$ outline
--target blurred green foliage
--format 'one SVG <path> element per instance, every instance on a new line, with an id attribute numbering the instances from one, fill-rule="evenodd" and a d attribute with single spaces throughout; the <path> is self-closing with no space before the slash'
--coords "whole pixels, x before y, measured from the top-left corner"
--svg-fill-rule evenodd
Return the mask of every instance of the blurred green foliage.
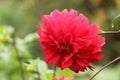
<path id="1" fill-rule="evenodd" d="M 0 0 L 0 80 L 22 80 L 20 68 L 19 59 L 20 58 L 22 61 L 23 66 L 26 80 L 36 80 L 40 78 L 40 76 L 42 80 L 51 80 L 53 73 L 52 66 L 47 66 L 45 62 L 43 60 L 43 56 L 41 53 L 41 49 L 37 39 L 38 39 L 38 37 L 36 33 L 38 28 L 38 24 L 41 20 L 42 15 L 48 14 L 55 9 L 63 10 L 64 9 L 76 9 L 79 13 L 83 13 L 84 14 L 90 19 L 91 23 L 95 23 L 98 24 L 103 31 L 118 30 L 116 31 L 120 30 L 120 24 L 119 26 L 120 21 L 120 17 L 118 16 L 120 13 L 120 0 Z M 106 44 L 103 49 L 103 54 L 106 56 L 99 63 L 95 63 L 99 65 L 95 67 L 98 68 L 94 70 L 96 70 L 102 65 L 113 59 L 118 56 L 120 56 L 120 34 L 116 34 L 118 35 L 102 35 L 106 37 Z M 108 68 L 98 75 L 95 79 L 96 80 L 120 80 L 120 64 L 116 63 L 115 66 Z M 74 75 L 76 76 L 76 80 L 87 80 L 88 78 L 93 72 L 89 71 L 75 75 L 76 74 L 70 71 L 71 70 L 66 69 L 62 72 L 59 68 L 57 71 L 57 76 L 60 77 L 65 74 L 68 77 Z M 19 57 L 16 54 L 14 43 L 14 39 L 15 40 L 15 44 L 19 52 Z M 111 26 L 114 25 L 114 27 Z"/>

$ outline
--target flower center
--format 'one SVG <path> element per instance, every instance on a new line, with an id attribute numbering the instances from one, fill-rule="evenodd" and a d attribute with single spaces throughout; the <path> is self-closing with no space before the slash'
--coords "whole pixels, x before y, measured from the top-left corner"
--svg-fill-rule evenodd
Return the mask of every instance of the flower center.
<path id="1" fill-rule="evenodd" d="M 66 42 L 67 43 L 61 43 L 59 48 L 58 49 L 60 53 L 71 53 L 72 52 L 72 48 L 73 48 L 71 44 L 70 46 L 70 44 Z"/>

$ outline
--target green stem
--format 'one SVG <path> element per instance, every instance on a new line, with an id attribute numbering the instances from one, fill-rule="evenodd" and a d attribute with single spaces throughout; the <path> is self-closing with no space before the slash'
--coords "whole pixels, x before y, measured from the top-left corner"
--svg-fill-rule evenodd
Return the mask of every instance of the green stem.
<path id="1" fill-rule="evenodd" d="M 57 67 L 58 66 L 54 65 L 54 69 L 53 78 L 56 76 L 56 71 Z"/>
<path id="2" fill-rule="evenodd" d="M 16 56 L 17 56 L 20 67 L 21 72 L 22 80 L 25 80 L 24 72 L 22 64 L 22 61 L 20 57 L 18 47 L 17 49 L 15 38 L 13 38 L 13 45 L 15 50 Z"/>
<path id="3" fill-rule="evenodd" d="M 120 34 L 120 31 L 106 31 L 99 33 L 99 35 L 106 34 Z"/>
<path id="4" fill-rule="evenodd" d="M 37 70 L 38 72 L 37 71 L 38 76 L 38 80 L 42 80 L 40 78 L 40 72 L 38 70 L 39 70 L 37 65 Z"/>

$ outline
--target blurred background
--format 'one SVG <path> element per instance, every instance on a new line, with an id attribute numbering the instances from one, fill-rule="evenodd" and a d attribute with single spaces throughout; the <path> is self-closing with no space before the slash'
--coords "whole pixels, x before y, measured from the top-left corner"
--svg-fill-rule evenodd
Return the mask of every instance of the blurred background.
<path id="1" fill-rule="evenodd" d="M 21 80 L 20 69 L 18 61 L 16 56 L 14 47 L 13 42 L 14 42 L 13 35 L 14 35 L 16 42 L 16 44 L 20 53 L 20 59 L 21 57 L 23 62 L 30 63 L 28 59 L 35 59 L 39 57 L 43 60 L 43 56 L 41 53 L 41 49 L 39 44 L 37 40 L 37 36 L 36 33 L 38 30 L 38 23 L 41 21 L 42 15 L 48 14 L 54 10 L 55 9 L 57 9 L 61 11 L 64 9 L 68 9 L 68 10 L 72 9 L 76 9 L 79 13 L 82 13 L 90 19 L 91 23 L 95 23 L 100 26 L 100 28 L 104 31 L 119 31 L 120 29 L 120 20 L 116 21 L 116 26 L 112 27 L 112 25 L 114 18 L 120 14 L 120 0 L 0 0 L 0 80 Z M 120 55 L 120 34 L 114 34 L 116 35 L 111 34 L 113 35 L 100 35 L 106 37 L 106 44 L 103 49 L 103 54 L 106 56 L 98 63 L 92 64 L 94 65 L 99 69 L 100 66 L 104 65 L 104 64 Z M 95 80 L 120 80 L 120 62 L 116 62 L 116 63 L 112 65 L 100 74 L 96 78 Z M 79 73 L 81 74 L 76 76 L 82 78 L 77 80 L 87 80 L 90 75 L 88 71 L 88 73 Z M 29 71 L 25 71 L 26 75 L 30 77 Z M 25 80 L 36 80 L 38 79 L 32 78 L 28 78 Z"/>

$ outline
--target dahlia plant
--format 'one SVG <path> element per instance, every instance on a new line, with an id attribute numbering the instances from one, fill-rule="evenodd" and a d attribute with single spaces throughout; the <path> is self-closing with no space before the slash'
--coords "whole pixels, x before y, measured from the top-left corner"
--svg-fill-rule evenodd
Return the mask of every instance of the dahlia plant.
<path id="1" fill-rule="evenodd" d="M 40 46 L 41 44 L 43 51 L 44 56 L 45 54 L 45 62 L 48 64 L 53 64 L 57 67 L 62 69 L 68 68 L 73 71 L 77 73 L 79 72 L 83 72 L 88 69 L 92 70 L 95 68 L 89 64 L 92 63 L 93 63 L 98 61 L 104 57 L 104 56 L 102 53 L 102 49 L 101 49 L 105 43 L 105 38 L 103 37 L 99 37 L 99 34 L 108 34 L 112 32 L 103 33 L 105 32 L 101 33 L 100 32 L 99 26 L 95 24 L 91 24 L 88 18 L 83 14 L 78 14 L 76 10 L 72 9 L 69 12 L 66 8 L 62 11 L 60 11 L 56 9 L 48 15 L 43 15 L 42 20 L 42 21 L 39 25 L 39 31 L 38 31 Z M 59 79 L 55 78 L 52 79 L 54 80 L 73 80 L 73 78 L 71 79 L 64 79 L 64 77 L 63 77 Z M 103 69 L 107 66 L 105 66 L 101 69 Z M 92 80 L 93 76 L 91 79 L 88 80 Z"/>

